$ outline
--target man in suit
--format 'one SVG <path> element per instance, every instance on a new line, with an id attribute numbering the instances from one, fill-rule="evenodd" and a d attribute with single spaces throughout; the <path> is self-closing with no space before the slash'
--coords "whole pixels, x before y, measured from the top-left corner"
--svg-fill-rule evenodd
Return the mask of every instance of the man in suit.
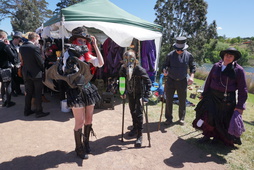
<path id="1" fill-rule="evenodd" d="M 196 67 L 194 63 L 194 59 L 193 55 L 189 52 L 187 50 L 188 46 L 186 42 L 187 38 L 185 37 L 177 37 L 176 39 L 176 43 L 173 44 L 174 50 L 170 52 L 167 56 L 166 61 L 165 61 L 163 70 L 164 76 L 167 76 L 167 79 L 165 83 L 166 103 L 165 116 L 166 120 L 165 125 L 172 125 L 173 117 L 173 103 L 175 91 L 177 92 L 179 102 L 179 106 L 178 115 L 179 119 L 178 124 L 183 125 L 184 125 L 184 121 L 186 112 L 186 104 L 187 90 L 187 86 L 192 84 L 194 80 L 194 74 L 196 70 Z M 187 78 L 188 71 L 189 69 L 189 78 Z"/>
<path id="2" fill-rule="evenodd" d="M 42 103 L 42 94 L 43 82 L 42 84 L 43 77 L 44 63 L 39 46 L 38 47 L 39 42 L 38 42 L 40 38 L 38 34 L 32 32 L 28 34 L 28 42 L 26 42 L 21 46 L 19 51 L 21 55 L 21 61 L 23 62 L 23 66 L 22 71 L 24 81 L 26 97 L 25 95 L 25 103 L 24 114 L 25 116 L 29 116 L 31 114 L 35 112 L 31 110 L 31 105 L 32 97 L 35 97 L 35 108 L 36 118 L 47 116 L 50 112 L 43 112 Z"/>

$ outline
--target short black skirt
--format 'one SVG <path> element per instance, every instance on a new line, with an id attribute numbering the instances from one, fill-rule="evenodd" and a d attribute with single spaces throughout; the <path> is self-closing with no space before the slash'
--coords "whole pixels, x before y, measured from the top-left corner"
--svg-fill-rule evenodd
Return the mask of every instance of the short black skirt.
<path id="1" fill-rule="evenodd" d="M 83 107 L 91 105 L 95 105 L 97 102 L 101 100 L 101 96 L 99 95 L 97 87 L 95 85 L 88 83 L 88 84 L 81 86 L 83 87 L 73 88 L 69 88 L 66 93 L 67 95 L 67 103 L 68 107 Z"/>

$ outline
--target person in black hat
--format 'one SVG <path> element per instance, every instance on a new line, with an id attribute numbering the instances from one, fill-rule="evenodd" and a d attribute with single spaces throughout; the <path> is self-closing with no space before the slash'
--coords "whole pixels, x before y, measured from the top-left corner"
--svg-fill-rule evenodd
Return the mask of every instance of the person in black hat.
<path id="1" fill-rule="evenodd" d="M 9 46 L 9 42 L 7 38 L 7 34 L 5 31 L 1 30 L 0 31 L 0 73 L 1 91 L 2 103 L 2 107 L 11 107 L 15 105 L 16 103 L 12 101 L 11 100 L 11 81 L 12 77 L 11 74 L 13 66 L 12 62 L 14 57 L 12 51 L 11 51 Z"/>
<path id="2" fill-rule="evenodd" d="M 88 159 L 88 154 L 91 153 L 89 142 L 90 133 L 94 134 L 92 127 L 92 121 L 94 109 L 95 104 L 101 99 L 96 86 L 90 83 L 90 81 L 92 78 L 96 67 L 101 67 L 105 64 L 101 53 L 97 45 L 97 41 L 95 37 L 89 35 L 85 27 L 78 27 L 72 30 L 72 35 L 69 39 L 70 44 L 66 44 L 67 49 L 63 56 L 62 65 L 58 69 L 58 73 L 54 72 L 54 67 L 56 66 L 51 66 L 48 70 L 50 74 L 54 74 L 55 79 L 64 80 L 69 85 L 66 92 L 67 100 L 67 104 L 72 110 L 75 119 L 74 134 L 75 142 L 76 146 L 75 150 L 77 155 L 82 159 Z M 92 48 L 96 52 L 92 55 Z M 84 126 L 84 132 L 81 131 Z"/>
<path id="3" fill-rule="evenodd" d="M 201 97 L 202 99 L 198 104 L 195 109 L 196 113 L 196 117 L 193 123 L 193 127 L 202 130 L 204 137 L 197 141 L 201 143 L 210 141 L 211 136 L 214 142 L 219 140 L 223 142 L 225 145 L 234 146 L 234 144 L 241 144 L 241 141 L 239 137 L 233 136 L 228 133 L 229 124 L 234 111 L 238 111 L 241 115 L 245 108 L 245 104 L 247 97 L 248 92 L 246 82 L 245 73 L 243 69 L 237 62 L 238 59 L 241 58 L 241 53 L 236 49 L 232 47 L 227 49 L 220 52 L 220 56 L 222 60 L 214 64 L 209 74 L 205 83 L 204 90 Z M 237 95 L 237 101 L 235 100 Z"/>
<path id="4" fill-rule="evenodd" d="M 176 43 L 172 44 L 175 49 L 168 54 L 166 60 L 164 64 L 163 69 L 164 76 L 168 76 L 167 77 L 165 85 L 166 103 L 165 116 L 166 118 L 165 125 L 171 125 L 173 121 L 173 103 L 175 91 L 177 92 L 179 103 L 179 118 L 178 123 L 184 126 L 184 122 L 186 110 L 187 85 L 191 85 L 192 84 L 194 79 L 194 75 L 196 68 L 194 64 L 194 59 L 191 53 L 187 51 L 188 46 L 186 43 L 186 37 L 177 37 L 176 39 Z M 188 72 L 187 74 L 189 67 L 189 72 L 190 76 L 187 80 Z"/>
<path id="5" fill-rule="evenodd" d="M 12 95 L 15 97 L 19 95 L 24 95 L 21 90 L 20 85 L 23 81 L 23 79 L 22 78 L 18 76 L 18 70 L 21 66 L 21 62 L 20 60 L 19 53 L 20 43 L 24 41 L 22 41 L 23 34 L 20 32 L 15 32 L 13 36 L 11 41 L 10 42 L 10 50 L 13 52 L 14 56 L 12 63 L 14 66 L 12 72 Z"/>

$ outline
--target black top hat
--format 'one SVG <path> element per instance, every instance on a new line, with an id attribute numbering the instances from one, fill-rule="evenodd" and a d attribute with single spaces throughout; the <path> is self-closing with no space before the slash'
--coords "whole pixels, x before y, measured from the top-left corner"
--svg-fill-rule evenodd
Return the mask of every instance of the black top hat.
<path id="1" fill-rule="evenodd" d="M 241 58 L 241 53 L 236 49 L 232 47 L 229 48 L 220 52 L 220 56 L 223 60 L 225 54 L 227 53 L 233 55 L 234 55 L 235 59 L 234 57 L 234 61 L 239 60 L 237 59 Z"/>
<path id="2" fill-rule="evenodd" d="M 71 43 L 77 38 L 83 38 L 85 39 L 89 42 L 91 42 L 91 38 L 87 31 L 88 30 L 84 27 L 76 27 L 78 28 L 74 28 L 72 31 L 72 35 L 69 39 L 70 44 Z"/>
<path id="3" fill-rule="evenodd" d="M 23 38 L 23 34 L 20 32 L 18 31 L 14 33 L 13 38 Z"/>
<path id="4" fill-rule="evenodd" d="M 177 37 L 176 39 L 176 43 L 173 44 L 173 47 L 176 49 L 184 50 L 188 48 L 189 47 L 186 43 L 186 39 L 188 38 L 185 37 Z"/>

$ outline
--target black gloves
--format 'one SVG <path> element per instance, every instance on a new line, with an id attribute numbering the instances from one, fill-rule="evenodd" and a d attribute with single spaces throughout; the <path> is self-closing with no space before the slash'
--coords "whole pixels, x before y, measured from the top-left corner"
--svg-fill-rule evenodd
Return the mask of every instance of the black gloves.
<path id="1" fill-rule="evenodd" d="M 152 96 L 152 95 L 151 91 L 145 91 L 144 96 L 144 100 L 143 98 L 144 102 L 148 102 L 150 97 Z"/>

